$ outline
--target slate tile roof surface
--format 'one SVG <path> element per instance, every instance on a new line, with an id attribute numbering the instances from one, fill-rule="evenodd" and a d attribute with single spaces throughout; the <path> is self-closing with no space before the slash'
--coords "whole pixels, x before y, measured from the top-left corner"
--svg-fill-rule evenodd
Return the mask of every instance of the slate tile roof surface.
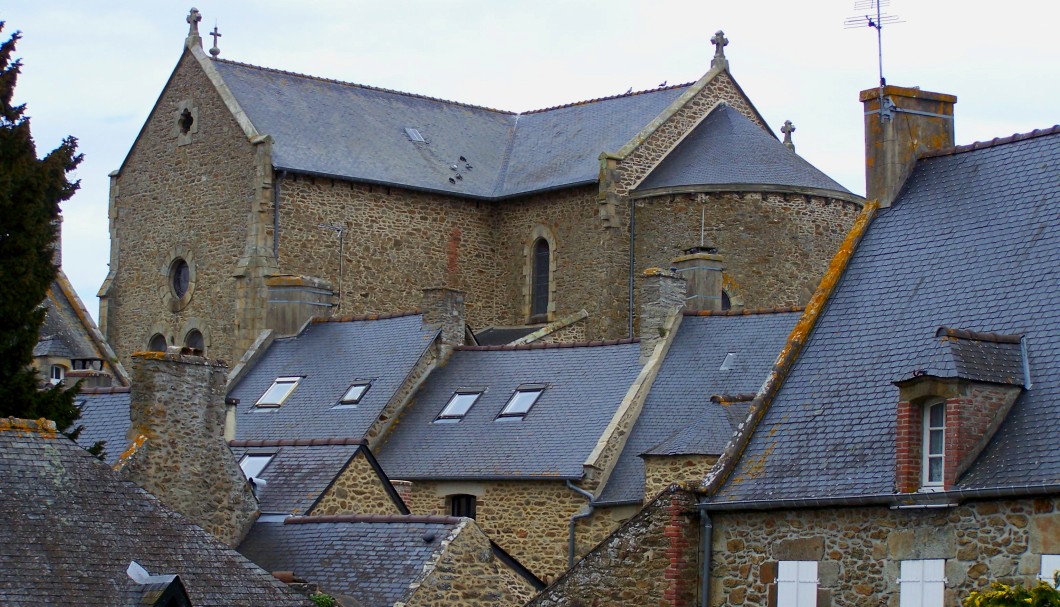
<path id="1" fill-rule="evenodd" d="M 600 152 L 616 151 L 685 91 L 687 84 L 529 113 L 517 114 L 432 98 L 289 73 L 217 59 L 213 63 L 257 130 L 274 137 L 273 160 L 277 168 L 487 199 L 493 199 L 584 183 L 594 183 L 598 177 Z M 427 142 L 413 142 L 404 129 L 415 128 Z"/>
<path id="2" fill-rule="evenodd" d="M 39 331 L 41 339 L 33 350 L 33 356 L 43 356 L 50 355 L 81 359 L 98 359 L 103 358 L 73 307 L 73 303 L 66 298 L 58 281 L 53 281 L 43 303 L 46 310 L 45 320 Z"/>
<path id="3" fill-rule="evenodd" d="M 813 166 L 731 106 L 723 104 L 716 108 L 636 187 L 636 191 L 696 185 L 710 185 L 715 186 L 749 184 L 818 189 L 852 196 L 846 189 Z"/>
<path id="4" fill-rule="evenodd" d="M 327 446 L 286 446 L 269 448 L 259 447 L 233 447 L 232 451 L 238 460 L 247 454 L 274 454 L 273 458 L 257 477 L 266 481 L 267 485 L 256 492 L 261 512 L 272 514 L 306 514 L 358 450 L 359 445 L 331 445 Z"/>
<path id="5" fill-rule="evenodd" d="M 81 417 L 74 423 L 75 427 L 79 425 L 84 427 L 77 439 L 77 444 L 85 448 L 91 447 L 98 441 L 105 441 L 104 450 L 104 460 L 109 464 L 115 463 L 120 455 L 130 445 L 127 437 L 130 426 L 130 392 L 126 390 L 107 390 L 94 393 L 80 393 L 75 400 L 81 411 Z"/>
<path id="6" fill-rule="evenodd" d="M 444 367 L 438 368 L 375 455 L 389 478 L 407 480 L 430 478 L 581 478 L 583 462 L 591 452 L 640 371 L 638 343 L 623 343 L 618 345 L 513 349 L 457 349 Z M 523 420 L 496 420 L 517 387 L 526 384 L 544 384 L 546 388 Z M 457 389 L 476 388 L 486 389 L 462 420 L 456 423 L 432 423 Z"/>
<path id="7" fill-rule="evenodd" d="M 926 375 L 945 378 L 961 378 L 974 381 L 1016 385 L 1025 385 L 1026 381 L 1022 348 L 1018 336 L 1006 336 L 1004 341 L 993 339 L 983 339 L 969 332 L 940 328 L 938 342 L 934 352 L 926 356 L 927 364 L 922 368 L 913 371 L 912 375 Z"/>
<path id="8" fill-rule="evenodd" d="M 598 500 L 603 503 L 641 502 L 644 490 L 644 461 L 639 455 L 672 453 L 719 455 L 732 435 L 734 427 L 730 421 L 729 409 L 734 407 L 746 414 L 746 403 L 720 404 L 710 398 L 715 394 L 756 392 L 763 384 L 790 331 L 800 316 L 799 311 L 745 315 L 685 316 L 613 472 Z M 731 371 L 720 371 L 728 353 L 734 354 Z"/>
<path id="9" fill-rule="evenodd" d="M 406 315 L 376 320 L 312 323 L 297 337 L 276 340 L 257 363 L 227 395 L 240 400 L 237 410 L 236 438 L 256 440 L 303 438 L 362 437 L 437 335 L 437 329 L 422 325 L 421 315 Z M 254 405 L 277 378 L 296 376 L 304 378 L 280 408 L 257 409 Z M 333 408 L 354 381 L 371 380 L 371 386 L 354 408 Z"/>
<path id="10" fill-rule="evenodd" d="M 195 607 L 267 606 L 306 605 L 307 601 L 187 520 L 162 506 L 160 502 L 133 484 L 121 480 L 113 470 L 61 435 L 44 436 L 34 431 L 0 430 L 0 540 L 0 604 L 10 607 L 75 604 L 105 607 L 134 604 L 141 590 L 125 573 L 132 559 L 155 575 L 179 575 Z"/>
<path id="11" fill-rule="evenodd" d="M 350 596 L 365 606 L 395 605 L 410 593 L 409 585 L 425 575 L 424 568 L 440 555 L 443 541 L 456 531 L 461 521 L 452 518 L 445 522 L 426 522 L 423 518 L 410 517 L 406 522 L 395 517 L 393 522 L 305 522 L 298 524 L 256 523 L 238 550 L 267 571 L 291 571 L 297 576 L 317 584 L 328 593 Z"/>
<path id="12" fill-rule="evenodd" d="M 895 414 L 898 392 L 892 381 L 922 367 L 936 348 L 938 327 L 1026 336 L 1033 387 L 1022 394 L 978 459 L 956 484 L 960 490 L 1060 483 L 1060 450 L 1056 446 L 1060 421 L 1060 236 L 1060 130 L 1053 129 L 1033 136 L 1013 138 L 1004 143 L 967 148 L 919 161 L 894 206 L 880 211 L 859 246 L 793 368 L 754 433 L 738 465 L 718 496 L 719 500 L 762 500 L 893 494 L 895 487 Z"/>

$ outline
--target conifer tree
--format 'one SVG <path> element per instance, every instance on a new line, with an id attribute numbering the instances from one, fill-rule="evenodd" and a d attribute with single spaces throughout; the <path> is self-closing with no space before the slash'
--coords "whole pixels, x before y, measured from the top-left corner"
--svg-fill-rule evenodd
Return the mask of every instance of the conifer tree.
<path id="1" fill-rule="evenodd" d="M 76 152 L 76 139 L 68 136 L 60 146 L 40 160 L 37 155 L 24 105 L 11 105 L 21 65 L 19 60 L 12 61 L 12 54 L 21 35 L 17 32 L 0 45 L 0 416 L 13 416 L 33 419 L 42 417 L 54 420 L 59 429 L 69 428 L 80 415 L 73 403 L 77 388 L 58 385 L 42 390 L 38 374 L 31 368 L 32 354 L 45 313 L 41 304 L 51 283 L 58 273 L 53 256 L 53 244 L 56 237 L 60 202 L 70 199 L 80 184 L 67 180 L 67 173 L 75 168 L 83 157 Z"/>

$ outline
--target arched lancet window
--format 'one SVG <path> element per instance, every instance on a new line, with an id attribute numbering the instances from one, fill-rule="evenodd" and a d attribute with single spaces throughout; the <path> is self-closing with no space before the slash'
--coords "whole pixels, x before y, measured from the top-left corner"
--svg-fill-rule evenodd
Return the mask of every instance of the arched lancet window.
<path id="1" fill-rule="evenodd" d="M 154 352 L 165 352 L 167 348 L 167 342 L 165 336 L 159 333 L 156 333 L 149 339 L 148 350 Z"/>
<path id="2" fill-rule="evenodd" d="M 186 334 L 184 342 L 185 347 L 191 348 L 196 350 L 205 351 L 204 339 L 202 333 L 197 329 L 193 329 Z"/>
<path id="3" fill-rule="evenodd" d="M 532 252 L 531 295 L 530 317 L 531 322 L 543 322 L 547 320 L 550 286 L 550 249 L 548 241 L 544 238 L 538 238 L 534 243 Z"/>

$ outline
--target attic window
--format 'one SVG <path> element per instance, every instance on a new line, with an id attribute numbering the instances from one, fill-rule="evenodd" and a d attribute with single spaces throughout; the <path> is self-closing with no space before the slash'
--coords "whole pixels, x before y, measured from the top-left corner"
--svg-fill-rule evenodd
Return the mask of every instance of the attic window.
<path id="1" fill-rule="evenodd" d="M 456 391 L 441 412 L 434 421 L 436 423 L 452 423 L 459 422 L 465 415 L 482 394 L 481 390 L 476 391 Z"/>
<path id="2" fill-rule="evenodd" d="M 731 352 L 728 352 L 722 364 L 719 369 L 721 371 L 728 371 L 732 370 L 735 362 L 736 354 Z"/>
<path id="3" fill-rule="evenodd" d="M 925 407 L 923 415 L 922 470 L 922 491 L 940 490 L 944 484 L 946 418 L 946 402 L 936 402 Z"/>
<path id="4" fill-rule="evenodd" d="M 246 478 L 257 478 L 274 457 L 274 453 L 266 454 L 246 454 L 240 461 L 240 466 Z"/>
<path id="5" fill-rule="evenodd" d="M 65 378 L 65 367 L 58 365 L 52 365 L 50 372 L 50 383 L 54 385 L 62 383 Z"/>
<path id="6" fill-rule="evenodd" d="M 280 407 L 295 389 L 302 378 L 300 377 L 279 377 L 274 382 L 258 400 L 255 406 L 261 408 L 271 408 Z"/>
<path id="7" fill-rule="evenodd" d="M 182 134 L 186 135 L 190 132 L 194 123 L 194 117 L 189 109 L 185 108 L 180 115 L 178 122 L 179 128 Z"/>
<path id="8" fill-rule="evenodd" d="M 419 131 L 415 128 L 409 127 L 405 127 L 404 130 L 410 141 L 423 143 L 427 143 L 425 139 Z"/>
<path id="9" fill-rule="evenodd" d="M 353 383 L 342 396 L 338 403 L 334 408 L 354 408 L 361 400 L 370 387 L 371 381 L 359 381 Z"/>
<path id="10" fill-rule="evenodd" d="M 521 386 L 513 394 L 504 408 L 498 416 L 496 420 L 519 420 L 523 419 L 544 391 L 544 386 Z"/>

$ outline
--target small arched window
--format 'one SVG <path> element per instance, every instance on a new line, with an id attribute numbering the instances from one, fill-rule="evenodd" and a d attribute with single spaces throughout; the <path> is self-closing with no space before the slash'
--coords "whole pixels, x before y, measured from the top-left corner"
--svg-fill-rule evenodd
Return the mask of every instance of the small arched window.
<path id="1" fill-rule="evenodd" d="M 192 329 L 186 334 L 184 342 L 185 347 L 205 352 L 205 347 L 203 334 L 197 329 Z"/>
<path id="2" fill-rule="evenodd" d="M 167 342 L 165 336 L 159 333 L 156 333 L 149 339 L 148 350 L 154 352 L 165 352 L 167 348 Z"/>
<path id="3" fill-rule="evenodd" d="M 531 322 L 542 322 L 547 321 L 550 286 L 550 249 L 548 241 L 544 238 L 538 238 L 533 245 L 532 253 L 531 294 L 530 318 Z"/>

